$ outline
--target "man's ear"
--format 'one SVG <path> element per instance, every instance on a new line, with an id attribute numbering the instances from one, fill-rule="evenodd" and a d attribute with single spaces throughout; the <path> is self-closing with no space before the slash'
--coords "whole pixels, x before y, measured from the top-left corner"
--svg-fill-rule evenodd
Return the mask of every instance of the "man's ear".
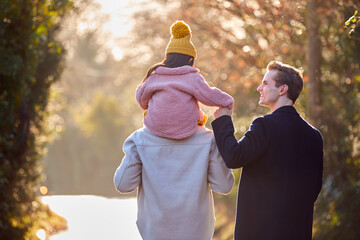
<path id="1" fill-rule="evenodd" d="M 288 90 L 288 85 L 285 84 L 280 86 L 280 91 L 279 95 L 282 96 L 286 94 Z"/>

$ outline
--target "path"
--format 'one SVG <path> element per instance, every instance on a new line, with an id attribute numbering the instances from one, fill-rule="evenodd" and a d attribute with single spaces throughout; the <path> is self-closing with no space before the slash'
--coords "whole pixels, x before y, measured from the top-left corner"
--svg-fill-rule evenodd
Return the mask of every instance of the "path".
<path id="1" fill-rule="evenodd" d="M 137 204 L 135 198 L 127 199 L 106 198 L 97 196 L 86 195 L 70 196 L 55 195 L 42 197 L 42 202 L 49 205 L 50 208 L 59 215 L 63 216 L 68 221 L 68 230 L 52 236 L 51 235 L 50 240 L 115 240 L 142 240 L 137 230 L 136 223 Z"/>

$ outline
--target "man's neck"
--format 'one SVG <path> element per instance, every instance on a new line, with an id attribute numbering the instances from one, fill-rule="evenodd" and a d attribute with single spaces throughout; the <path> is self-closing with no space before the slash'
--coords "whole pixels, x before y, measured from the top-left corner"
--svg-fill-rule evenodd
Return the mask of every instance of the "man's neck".
<path id="1" fill-rule="evenodd" d="M 271 110 L 271 114 L 272 113 L 279 108 L 285 106 L 293 106 L 293 102 L 290 99 L 286 98 L 281 98 L 283 99 L 279 99 L 274 105 L 270 107 Z"/>

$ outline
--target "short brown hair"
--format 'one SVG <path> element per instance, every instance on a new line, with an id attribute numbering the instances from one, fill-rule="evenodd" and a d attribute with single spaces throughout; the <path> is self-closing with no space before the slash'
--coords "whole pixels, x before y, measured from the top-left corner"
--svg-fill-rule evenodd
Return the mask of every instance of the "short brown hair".
<path id="1" fill-rule="evenodd" d="M 290 100 L 294 103 L 295 103 L 303 88 L 303 80 L 301 72 L 297 69 L 289 65 L 276 61 L 271 61 L 267 66 L 267 71 L 273 70 L 277 71 L 277 73 L 274 80 L 276 82 L 275 86 L 278 87 L 285 84 L 288 86 L 288 90 L 287 95 Z"/>

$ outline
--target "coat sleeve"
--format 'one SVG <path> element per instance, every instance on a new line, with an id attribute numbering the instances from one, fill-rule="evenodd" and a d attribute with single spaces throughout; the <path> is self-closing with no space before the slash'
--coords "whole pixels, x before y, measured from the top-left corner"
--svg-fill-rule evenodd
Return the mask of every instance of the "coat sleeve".
<path id="1" fill-rule="evenodd" d="M 123 149 L 125 155 L 121 163 L 115 172 L 114 179 L 114 184 L 117 190 L 122 193 L 126 193 L 131 192 L 139 186 L 141 182 L 142 164 L 140 160 L 139 156 L 137 152 L 136 146 L 132 138 L 133 134 L 125 141 Z"/>
<path id="2" fill-rule="evenodd" d="M 138 103 L 143 110 L 145 110 L 148 108 L 148 104 L 151 98 L 152 94 L 147 91 L 148 89 L 147 84 L 146 84 L 148 80 L 144 83 L 142 84 L 137 87 L 136 92 L 136 99 Z"/>
<path id="3" fill-rule="evenodd" d="M 234 135 L 234 128 L 233 123 L 230 116 L 223 116 L 214 120 L 212 123 L 216 143 L 227 167 L 233 169 L 242 167 L 255 160 L 261 156 L 266 150 L 269 141 L 268 140 L 266 129 L 262 118 L 258 118 L 253 121 L 251 125 L 249 130 L 245 132 L 244 137 L 237 141 Z"/>
<path id="4" fill-rule="evenodd" d="M 216 146 L 215 142 L 214 141 L 210 155 L 209 167 L 208 168 L 208 179 L 210 186 L 211 189 L 216 192 L 224 194 L 228 194 L 231 190 L 233 186 L 234 182 L 234 176 L 231 170 L 232 169 L 227 168 Z"/>
<path id="5" fill-rule="evenodd" d="M 196 77 L 195 84 L 195 89 L 194 96 L 197 100 L 205 105 L 210 106 L 229 107 L 227 108 L 232 109 L 234 101 L 232 97 L 228 94 L 214 87 L 210 87 L 202 76 L 202 75 L 198 74 L 200 75 Z"/>

